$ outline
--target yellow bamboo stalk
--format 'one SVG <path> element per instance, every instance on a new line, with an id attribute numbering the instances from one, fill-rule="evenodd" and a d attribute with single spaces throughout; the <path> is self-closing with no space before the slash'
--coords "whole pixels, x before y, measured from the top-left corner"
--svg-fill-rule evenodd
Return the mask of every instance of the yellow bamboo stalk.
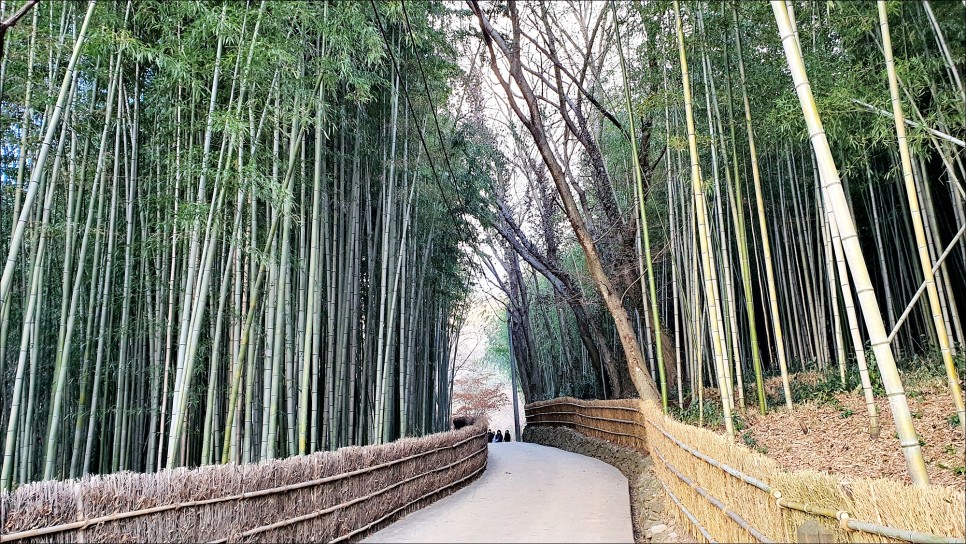
<path id="1" fill-rule="evenodd" d="M 850 334 L 853 344 L 865 401 L 869 418 L 869 433 L 872 438 L 877 438 L 879 434 L 879 421 L 866 359 L 864 347 L 859 328 L 858 320 L 842 247 L 840 235 L 831 206 L 827 203 L 827 198 L 823 197 L 823 204 L 827 217 L 835 258 Z"/>
<path id="2" fill-rule="evenodd" d="M 785 4 L 780 0 L 772 0 L 771 4 L 787 60 L 806 123 L 818 166 L 823 189 L 834 214 L 863 315 L 897 429 L 901 448 L 906 461 L 907 469 L 912 482 L 917 485 L 929 485 L 928 477 L 917 434 L 914 428 L 908 403 L 886 332 L 871 280 L 859 242 L 855 226 L 812 92 L 800 51 L 794 37 Z"/>
<path id="3" fill-rule="evenodd" d="M 695 214 L 697 222 L 706 299 L 709 315 L 709 324 L 716 371 L 718 380 L 726 432 L 729 437 L 733 437 L 734 433 L 728 384 L 725 377 L 721 332 L 718 327 L 720 311 L 719 305 L 720 301 L 715 295 L 715 277 L 711 255 L 711 239 L 709 235 L 707 207 L 703 192 L 695 127 L 684 37 L 678 0 L 674 0 L 674 6 L 682 79 L 692 177 L 692 187 L 695 205 Z"/>
<path id="4" fill-rule="evenodd" d="M 787 360 L 778 304 L 770 241 L 764 209 L 763 195 L 756 147 L 750 112 L 750 102 L 748 97 L 738 22 L 737 8 L 733 8 L 732 12 L 736 31 L 738 63 L 751 165 L 761 239 L 772 324 L 775 336 L 775 343 L 783 389 L 783 394 L 786 406 L 790 410 L 792 406 L 790 385 L 787 367 Z"/>
<path id="5" fill-rule="evenodd" d="M 966 433 L 966 412 L 958 375 L 953 359 L 948 335 L 932 270 L 932 263 L 925 235 L 924 225 L 914 180 L 911 158 L 906 131 L 904 114 L 899 94 L 898 79 L 895 67 L 886 4 L 884 0 L 877 1 L 884 56 L 888 75 L 891 101 L 897 136 L 902 171 L 919 258 L 937 338 L 946 372 L 950 391 L 962 428 Z M 924 186 L 922 190 L 927 191 L 928 187 Z"/>

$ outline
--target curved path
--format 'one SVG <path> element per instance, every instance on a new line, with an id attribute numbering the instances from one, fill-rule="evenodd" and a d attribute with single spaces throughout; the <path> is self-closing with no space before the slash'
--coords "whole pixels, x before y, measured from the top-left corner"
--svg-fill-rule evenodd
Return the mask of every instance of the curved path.
<path id="1" fill-rule="evenodd" d="M 617 469 L 599 460 L 555 448 L 528 443 L 513 442 L 490 444 L 487 469 L 477 481 L 371 535 L 363 543 L 395 543 L 412 542 L 435 543 L 458 542 L 598 542 L 633 543 L 627 480 Z"/>

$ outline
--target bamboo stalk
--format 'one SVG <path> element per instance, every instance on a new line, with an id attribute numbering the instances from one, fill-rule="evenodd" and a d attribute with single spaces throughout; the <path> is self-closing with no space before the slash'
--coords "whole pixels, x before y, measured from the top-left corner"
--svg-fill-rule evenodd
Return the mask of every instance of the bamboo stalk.
<path id="1" fill-rule="evenodd" d="M 622 43 L 618 27 L 616 5 L 612 0 L 611 7 L 614 15 L 616 39 L 623 79 L 624 99 L 629 121 L 629 135 L 632 152 L 633 175 L 635 182 L 635 192 L 637 196 L 640 225 L 640 235 L 644 250 L 644 258 L 646 262 L 647 290 L 642 287 L 642 297 L 649 296 L 649 300 L 653 330 L 660 390 L 663 410 L 666 414 L 668 407 L 668 389 L 662 343 L 663 332 L 657 302 L 657 295 L 655 283 L 654 264 L 652 257 L 649 229 L 646 212 L 646 198 L 644 194 L 642 175 L 642 167 L 639 155 L 636 132 L 636 123 L 631 101 L 629 84 Z"/>
<path id="2" fill-rule="evenodd" d="M 961 147 L 966 147 L 966 141 L 959 139 L 937 130 L 922 125 L 909 119 L 902 120 L 906 125 L 924 130 L 930 134 L 937 137 L 950 142 Z M 893 114 L 857 99 L 852 99 L 852 102 L 873 113 L 893 118 Z"/>
<path id="3" fill-rule="evenodd" d="M 77 36 L 55 105 L 48 120 L 45 134 L 37 157 L 34 162 L 28 187 L 16 226 L 13 233 L 2 275 L 0 275 L 0 312 L 6 305 L 15 267 L 32 205 L 38 191 L 40 182 L 44 172 L 44 166 L 62 115 L 66 106 L 67 96 L 75 77 L 75 67 L 86 38 L 87 31 L 95 6 L 95 0 L 91 0 Z"/>
<path id="4" fill-rule="evenodd" d="M 884 0 L 877 2 L 883 50 L 889 82 L 890 92 L 903 176 L 909 208 L 914 230 L 921 270 L 924 279 L 935 330 L 947 376 L 948 385 L 963 431 L 966 432 L 966 407 L 960 387 L 958 373 L 952 357 L 949 338 L 943 316 L 936 284 L 934 280 L 923 220 L 915 185 L 910 152 L 906 135 L 903 110 L 900 98 L 886 5 Z M 924 191 L 928 191 L 928 187 L 924 187 Z"/>
<path id="5" fill-rule="evenodd" d="M 847 519 L 844 524 L 850 529 L 867 533 L 914 543 L 931 544 L 952 544 L 961 542 L 963 541 L 953 537 L 947 537 L 914 531 L 892 528 L 873 523 Z"/>
<path id="6" fill-rule="evenodd" d="M 920 297 L 926 290 L 926 281 L 923 281 L 903 312 L 897 320 L 895 325 L 888 337 L 888 341 L 892 342 L 897 333 L 914 308 L 915 308 Z M 931 274 L 935 274 L 956 245 L 966 232 L 966 225 L 964 225 L 952 239 L 931 270 Z"/>
<path id="7" fill-rule="evenodd" d="M 879 434 L 879 425 L 878 412 L 874 400 L 871 381 L 868 371 L 863 339 L 862 341 L 850 283 L 844 257 L 841 240 L 831 207 L 828 202 L 822 201 L 828 216 L 827 220 L 831 233 L 834 253 L 845 305 L 850 334 L 855 352 L 864 396 L 869 416 L 869 433 L 872 438 L 877 438 Z M 818 179 L 816 185 L 821 185 Z"/>
<path id="8" fill-rule="evenodd" d="M 732 12 L 734 27 L 736 32 L 738 64 L 744 109 L 744 113 L 752 170 L 752 177 L 758 213 L 759 226 L 765 273 L 765 277 L 767 281 L 767 294 L 769 299 L 771 315 L 771 323 L 774 330 L 775 342 L 782 382 L 785 405 L 790 410 L 792 406 L 790 385 L 789 381 L 782 325 L 778 306 L 775 279 L 773 268 L 770 239 L 768 234 L 759 169 L 758 158 L 751 118 L 750 104 L 748 98 L 740 33 L 738 29 L 738 15 L 737 8 L 733 6 Z"/>
<path id="9" fill-rule="evenodd" d="M 779 0 L 772 0 L 772 6 L 787 59 L 809 132 L 810 138 L 819 166 L 821 180 L 834 213 L 842 238 L 842 242 L 853 278 L 882 379 L 889 399 L 910 478 L 917 485 L 928 485 L 928 477 L 918 438 L 912 422 L 911 414 L 892 351 L 887 338 L 878 305 L 862 252 L 859 246 L 856 230 L 811 90 L 800 51 L 794 37 L 786 8 Z"/>
<path id="10" fill-rule="evenodd" d="M 718 323 L 720 319 L 720 298 L 716 295 L 717 291 L 715 267 L 711 254 L 712 250 L 708 224 L 708 217 L 702 181 L 692 105 L 691 92 L 680 11 L 677 0 L 674 3 L 679 55 L 682 74 L 682 80 L 691 166 L 692 190 L 694 199 L 697 222 L 697 232 L 702 253 L 701 260 L 710 323 L 712 347 L 720 392 L 721 391 L 726 433 L 730 437 L 734 437 L 734 427 L 731 412 L 731 402 L 728 396 L 728 386 L 725 376 L 725 355 Z"/>

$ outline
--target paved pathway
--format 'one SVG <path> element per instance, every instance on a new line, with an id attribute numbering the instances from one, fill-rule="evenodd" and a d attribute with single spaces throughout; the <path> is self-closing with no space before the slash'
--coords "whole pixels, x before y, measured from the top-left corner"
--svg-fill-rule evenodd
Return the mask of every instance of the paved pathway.
<path id="1" fill-rule="evenodd" d="M 617 469 L 596 459 L 554 448 L 528 443 L 512 442 L 489 444 L 488 467 L 477 481 L 425 508 L 411 514 L 365 539 L 366 543 L 528 542 L 594 542 L 633 543 L 627 480 Z"/>

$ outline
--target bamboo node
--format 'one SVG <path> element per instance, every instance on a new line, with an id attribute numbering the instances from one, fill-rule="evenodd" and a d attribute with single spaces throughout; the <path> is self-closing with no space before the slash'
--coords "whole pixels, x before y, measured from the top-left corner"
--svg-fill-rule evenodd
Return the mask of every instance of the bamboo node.
<path id="1" fill-rule="evenodd" d="M 900 441 L 900 446 L 903 448 L 921 447 L 920 446 L 918 439 L 914 440 L 916 441 Z"/>
<path id="2" fill-rule="evenodd" d="M 840 511 L 836 514 L 841 528 L 846 531 L 852 531 L 848 524 L 850 517 L 848 513 L 844 511 Z"/>

